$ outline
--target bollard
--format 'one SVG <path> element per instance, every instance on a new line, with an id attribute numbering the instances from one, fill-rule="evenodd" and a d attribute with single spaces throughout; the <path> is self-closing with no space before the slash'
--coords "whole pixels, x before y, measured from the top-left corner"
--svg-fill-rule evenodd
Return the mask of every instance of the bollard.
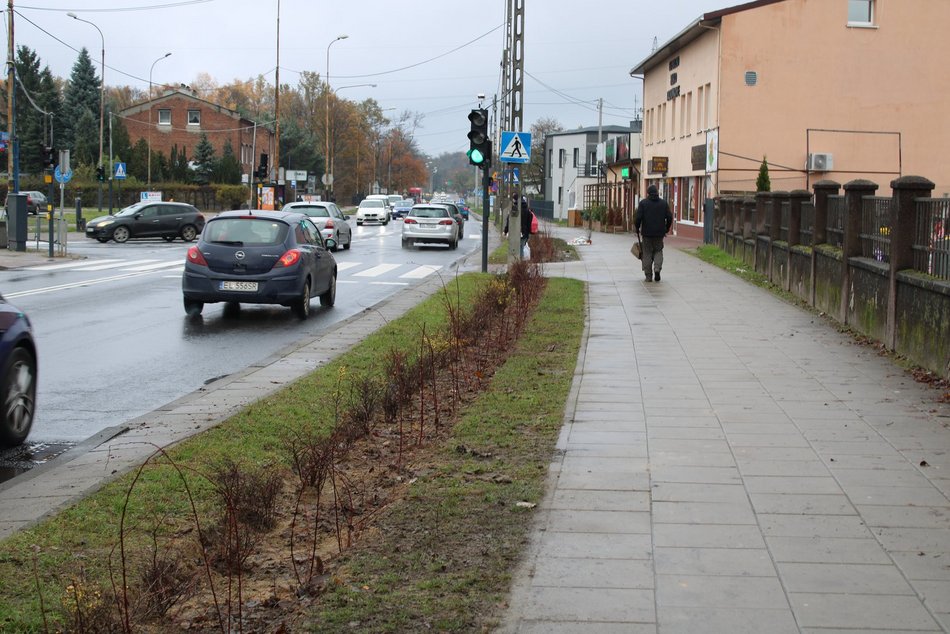
<path id="1" fill-rule="evenodd" d="M 76 230 L 81 232 L 85 231 L 86 222 L 82 216 L 82 210 L 81 197 L 77 196 L 75 200 L 76 218 Z"/>

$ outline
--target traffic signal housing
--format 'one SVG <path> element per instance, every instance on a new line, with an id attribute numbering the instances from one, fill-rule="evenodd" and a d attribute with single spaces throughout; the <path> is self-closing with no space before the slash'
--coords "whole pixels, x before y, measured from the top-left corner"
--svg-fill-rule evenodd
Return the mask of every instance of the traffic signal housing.
<path id="1" fill-rule="evenodd" d="M 55 151 L 53 147 L 49 146 L 44 146 L 43 151 L 43 161 L 44 167 L 48 169 L 52 169 L 56 164 L 55 157 Z"/>
<path id="2" fill-rule="evenodd" d="M 268 172 L 268 154 L 264 153 L 261 153 L 260 158 L 257 174 L 259 180 L 263 181 L 267 180 Z"/>
<path id="3" fill-rule="evenodd" d="M 467 134 L 470 141 L 470 148 L 467 154 L 470 164 L 474 165 L 487 169 L 491 164 L 491 157 L 492 149 L 488 134 L 488 113 L 487 109 L 480 108 L 478 109 L 473 109 L 468 116 L 470 123 L 470 132 Z"/>
<path id="4" fill-rule="evenodd" d="M 99 165 L 96 169 L 96 177 L 99 182 L 103 182 L 105 179 L 105 175 L 103 166 Z"/>

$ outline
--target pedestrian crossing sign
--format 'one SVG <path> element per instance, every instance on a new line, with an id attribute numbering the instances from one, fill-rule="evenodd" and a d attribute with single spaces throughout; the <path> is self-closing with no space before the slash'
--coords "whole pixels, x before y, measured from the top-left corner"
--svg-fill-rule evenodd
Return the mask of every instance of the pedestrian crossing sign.
<path id="1" fill-rule="evenodd" d="M 127 175 L 126 167 L 126 163 L 122 162 L 116 162 L 114 170 L 114 179 L 126 179 Z"/>
<path id="2" fill-rule="evenodd" d="M 502 150 L 500 154 L 500 161 L 510 163 L 528 163 L 530 160 L 531 138 L 531 134 L 526 132 L 501 131 L 501 144 Z"/>

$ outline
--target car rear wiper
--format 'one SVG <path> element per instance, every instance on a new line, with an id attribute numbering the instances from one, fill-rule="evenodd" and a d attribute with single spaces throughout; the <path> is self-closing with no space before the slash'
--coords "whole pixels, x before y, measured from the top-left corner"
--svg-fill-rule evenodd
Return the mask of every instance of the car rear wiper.
<path id="1" fill-rule="evenodd" d="M 215 244 L 220 244 L 234 246 L 244 246 L 244 242 L 238 240 L 234 241 L 220 240 L 216 240 L 211 242 Z"/>

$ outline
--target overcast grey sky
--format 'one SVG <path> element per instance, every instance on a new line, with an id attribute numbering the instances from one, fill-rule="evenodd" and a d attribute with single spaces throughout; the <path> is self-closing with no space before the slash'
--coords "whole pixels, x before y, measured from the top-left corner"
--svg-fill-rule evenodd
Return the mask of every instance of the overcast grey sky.
<path id="1" fill-rule="evenodd" d="M 373 96 L 390 116 L 407 109 L 425 115 L 416 138 L 422 150 L 431 155 L 467 150 L 468 114 L 480 92 L 490 97 L 498 91 L 506 0 L 280 0 L 280 83 L 296 84 L 301 70 L 326 74 L 328 44 L 339 35 L 349 35 L 330 47 L 330 82 L 343 98 L 358 100 Z M 221 84 L 263 75 L 273 84 L 277 58 L 277 0 L 14 0 L 15 43 L 33 48 L 55 76 L 68 77 L 80 47 L 86 47 L 98 68 L 103 41 L 94 27 L 66 16 L 68 11 L 97 25 L 105 38 L 106 84 L 147 88 L 151 63 L 169 51 L 172 55 L 154 65 L 153 83 L 190 84 L 203 71 Z M 625 124 L 634 117 L 634 107 L 640 105 L 640 81 L 629 78 L 628 71 L 649 54 L 655 37 L 662 44 L 705 12 L 739 4 L 741 0 L 525 0 L 525 61 L 524 128 L 542 117 L 555 117 L 566 129 L 597 124 L 597 99 L 604 98 L 604 124 Z"/>

